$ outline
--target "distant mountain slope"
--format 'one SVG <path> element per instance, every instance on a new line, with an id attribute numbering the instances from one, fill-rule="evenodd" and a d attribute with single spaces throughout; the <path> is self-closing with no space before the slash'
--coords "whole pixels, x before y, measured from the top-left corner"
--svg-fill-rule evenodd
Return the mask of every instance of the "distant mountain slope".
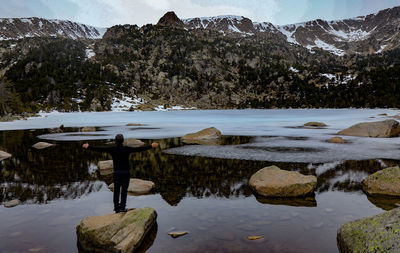
<path id="1" fill-rule="evenodd" d="M 105 32 L 107 28 L 98 28 L 74 22 L 61 20 L 49 20 L 41 18 L 31 17 L 33 18 L 0 18 L 0 40 L 20 39 L 28 37 L 56 37 L 76 39 L 94 39 L 101 38 Z"/>
<path id="2" fill-rule="evenodd" d="M 400 46 L 400 7 L 396 7 L 383 10 L 375 14 L 343 20 L 334 21 L 316 20 L 302 23 L 277 26 L 267 22 L 260 23 L 254 22 L 245 17 L 237 16 L 222 16 L 203 18 L 194 18 L 182 20 L 186 29 L 208 29 L 217 30 L 223 33 L 239 33 L 245 35 L 261 35 L 266 33 L 270 36 L 285 36 L 288 42 L 300 45 L 307 48 L 313 53 L 313 48 L 319 48 L 340 56 L 347 54 L 356 53 L 366 54 L 373 53 L 379 53 L 386 50 L 397 48 Z"/>

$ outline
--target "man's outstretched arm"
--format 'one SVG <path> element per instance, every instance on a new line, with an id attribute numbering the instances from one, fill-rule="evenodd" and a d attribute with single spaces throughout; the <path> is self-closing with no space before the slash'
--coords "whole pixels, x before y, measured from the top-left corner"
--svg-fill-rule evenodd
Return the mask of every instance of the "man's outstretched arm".
<path id="1" fill-rule="evenodd" d="M 156 148 L 160 145 L 159 144 L 155 142 L 153 143 L 151 144 L 153 145 L 149 145 L 140 147 L 127 147 L 129 148 L 129 152 L 134 153 L 132 152 L 137 152 L 146 151 L 152 148 Z"/>
<path id="2" fill-rule="evenodd" d="M 85 149 L 88 149 L 93 151 L 102 152 L 111 152 L 109 151 L 113 148 L 111 147 L 105 147 L 91 146 L 87 143 L 86 143 L 81 146 Z"/>

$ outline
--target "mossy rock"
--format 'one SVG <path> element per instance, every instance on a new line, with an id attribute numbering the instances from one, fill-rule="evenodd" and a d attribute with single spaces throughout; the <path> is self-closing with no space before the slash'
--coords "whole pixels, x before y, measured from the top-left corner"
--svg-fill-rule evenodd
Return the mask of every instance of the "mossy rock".
<path id="1" fill-rule="evenodd" d="M 346 223 L 338 230 L 337 237 L 337 242 L 340 253 L 396 253 L 400 252 L 400 210 L 399 208 L 374 216 L 352 221 Z"/>
<path id="2" fill-rule="evenodd" d="M 395 166 L 397 167 L 392 167 L 381 170 L 371 175 L 362 182 L 362 184 L 364 191 L 371 195 L 384 195 L 391 196 L 400 197 L 400 170 L 399 166 Z"/>
<path id="3" fill-rule="evenodd" d="M 132 252 L 139 247 L 145 236 L 156 222 L 157 214 L 155 210 L 149 207 L 131 210 L 125 213 L 112 214 L 101 216 L 86 217 L 80 221 L 76 228 L 79 246 L 85 252 L 117 252 L 119 253 Z"/>

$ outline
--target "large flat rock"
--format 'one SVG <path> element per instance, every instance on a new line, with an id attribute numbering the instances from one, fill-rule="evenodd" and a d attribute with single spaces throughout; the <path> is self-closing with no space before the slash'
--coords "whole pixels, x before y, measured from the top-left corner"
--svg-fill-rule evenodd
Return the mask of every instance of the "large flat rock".
<path id="1" fill-rule="evenodd" d="M 301 174 L 297 172 L 281 170 L 281 169 L 275 166 L 271 166 L 262 169 L 257 172 L 251 176 L 249 183 L 252 188 L 259 194 L 266 197 L 292 197 L 305 196 L 311 194 L 314 190 L 316 186 L 317 181 L 316 177 L 311 175 L 307 176 Z"/>
<path id="2" fill-rule="evenodd" d="M 149 207 L 131 210 L 125 213 L 112 214 L 101 216 L 86 217 L 80 221 L 76 228 L 78 242 L 83 251 L 88 252 L 107 252 L 130 253 L 137 249 L 149 231 L 156 222 L 157 214 L 155 210 Z"/>
<path id="3" fill-rule="evenodd" d="M 366 122 L 357 124 L 350 127 L 337 133 L 340 135 L 352 136 L 365 137 L 384 138 L 395 137 L 399 135 L 400 131 L 400 126 L 398 121 L 394 120 L 384 120 L 386 121 L 372 122 Z"/>
<path id="4" fill-rule="evenodd" d="M 152 189 L 154 188 L 155 184 L 154 182 L 150 181 L 143 180 L 141 179 L 131 178 L 130 181 L 128 189 L 128 194 L 137 195 L 142 195 L 149 194 Z M 109 187 L 110 190 L 114 191 L 114 183 L 112 183 Z"/>
<path id="5" fill-rule="evenodd" d="M 400 209 L 395 209 L 375 216 L 364 218 L 346 223 L 338 230 L 337 237 L 338 248 L 341 253 L 358 253 L 375 252 L 396 253 L 400 252 Z"/>
<path id="6" fill-rule="evenodd" d="M 364 191 L 371 195 L 384 195 L 400 197 L 400 170 L 399 166 L 395 166 L 397 167 L 392 167 L 381 170 L 371 175 L 362 182 L 362 184 Z"/>
<path id="7" fill-rule="evenodd" d="M 12 155 L 4 151 L 1 151 L 0 149 L 0 161 L 4 160 L 8 158 L 12 157 Z"/>

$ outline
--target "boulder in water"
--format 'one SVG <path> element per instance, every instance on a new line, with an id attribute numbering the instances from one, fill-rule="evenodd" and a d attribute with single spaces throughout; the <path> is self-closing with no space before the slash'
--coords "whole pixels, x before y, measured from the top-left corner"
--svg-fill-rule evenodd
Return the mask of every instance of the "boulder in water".
<path id="1" fill-rule="evenodd" d="M 56 144 L 53 144 L 45 142 L 39 142 L 35 144 L 32 147 L 36 149 L 43 149 L 54 146 Z"/>
<path id="2" fill-rule="evenodd" d="M 86 252 L 112 252 L 125 253 L 132 252 L 139 247 L 145 236 L 156 222 L 157 214 L 153 208 L 145 207 L 145 208 L 129 210 L 126 212 L 101 216 L 86 217 L 80 221 L 76 228 L 79 246 Z"/>
<path id="3" fill-rule="evenodd" d="M 102 161 L 98 162 L 98 167 L 100 171 L 100 175 L 109 175 L 113 173 L 113 160 L 105 160 L 107 161 Z"/>
<path id="4" fill-rule="evenodd" d="M 82 129 L 81 127 L 81 132 L 95 132 L 96 130 L 96 128 L 94 127 L 83 127 Z"/>
<path id="5" fill-rule="evenodd" d="M 12 157 L 12 155 L 4 151 L 1 151 L 0 149 L 0 161 L 4 160 L 8 158 Z"/>
<path id="6" fill-rule="evenodd" d="M 383 195 L 400 197 L 400 170 L 399 166 L 395 166 L 397 167 L 392 167 L 381 170 L 371 175 L 362 182 L 362 184 L 364 191 L 371 195 Z"/>
<path id="7" fill-rule="evenodd" d="M 345 142 L 345 140 L 341 137 L 333 137 L 331 138 L 330 138 L 329 142 L 332 143 L 340 144 L 344 144 Z"/>
<path id="8" fill-rule="evenodd" d="M 150 193 L 150 192 L 154 187 L 155 186 L 154 182 L 150 181 L 143 180 L 134 178 L 131 178 L 130 181 L 128 189 L 128 193 L 134 195 L 144 195 Z M 113 191 L 114 189 L 114 185 L 113 182 L 110 186 L 109 184 L 109 189 Z"/>
<path id="9" fill-rule="evenodd" d="M 206 145 L 215 144 L 219 139 L 222 135 L 220 131 L 213 127 L 209 127 L 211 128 L 204 129 L 200 131 L 195 133 L 187 134 L 186 135 L 182 137 L 183 142 L 188 143 L 194 143 Z"/>
<path id="10" fill-rule="evenodd" d="M 294 171 L 288 171 L 282 170 L 275 166 L 271 166 L 262 169 L 257 172 L 251 176 L 249 183 L 252 188 L 259 194 L 266 197 L 290 197 L 305 196 L 311 194 L 314 190 L 316 186 L 317 180 L 315 176 L 310 175 L 306 176 Z"/>
<path id="11" fill-rule="evenodd" d="M 400 131 L 400 126 L 398 121 L 394 120 L 384 120 L 386 121 L 372 122 L 366 122 L 357 124 L 350 127 L 337 133 L 340 135 L 353 136 L 363 137 L 384 138 L 395 137 L 399 135 Z"/>
<path id="12" fill-rule="evenodd" d="M 382 213 L 378 215 L 348 222 L 341 226 L 337 234 L 337 242 L 339 250 L 342 253 L 383 252 L 388 253 L 396 253 L 400 252 L 400 209 L 399 208 L 386 212 Z"/>

